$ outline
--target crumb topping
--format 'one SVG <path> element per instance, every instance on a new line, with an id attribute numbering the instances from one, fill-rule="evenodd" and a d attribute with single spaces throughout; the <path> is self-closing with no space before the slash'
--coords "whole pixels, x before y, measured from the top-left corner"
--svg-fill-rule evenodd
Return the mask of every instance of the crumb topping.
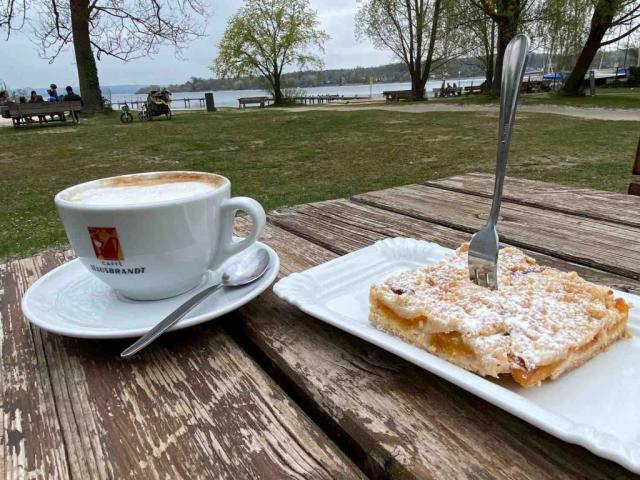
<path id="1" fill-rule="evenodd" d="M 573 272 L 568 273 L 538 265 L 535 260 L 514 247 L 506 247 L 500 251 L 498 267 L 499 290 L 491 290 L 477 286 L 469 278 L 466 245 L 462 246 L 456 253 L 434 265 L 408 271 L 391 278 L 383 284 L 372 286 L 371 295 L 398 315 L 405 318 L 425 317 L 429 319 L 424 328 L 428 333 L 459 331 L 467 342 L 479 351 L 491 352 L 497 342 L 507 347 L 510 367 L 532 369 L 542 365 L 547 365 L 565 356 L 568 352 L 590 342 L 600 330 L 619 321 L 621 312 L 630 307 L 622 300 L 614 298 L 610 289 L 586 281 Z"/>

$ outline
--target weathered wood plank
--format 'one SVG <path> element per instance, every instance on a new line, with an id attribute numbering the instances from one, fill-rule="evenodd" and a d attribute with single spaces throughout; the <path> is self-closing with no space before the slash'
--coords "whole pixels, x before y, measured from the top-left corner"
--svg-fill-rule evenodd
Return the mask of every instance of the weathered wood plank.
<path id="1" fill-rule="evenodd" d="M 38 475 L 43 478 L 267 478 L 362 478 L 362 474 L 338 448 L 236 343 L 221 327 L 222 321 L 167 335 L 131 361 L 121 360 L 118 355 L 128 341 L 98 341 L 71 339 L 47 333 L 29 325 L 19 309 L 21 293 L 35 279 L 64 260 L 60 255 L 51 253 L 40 257 L 12 262 L 3 266 L 3 287 L 11 293 L 4 300 L 2 321 L 5 425 L 4 436 L 12 440 L 4 444 L 6 476 L 19 478 Z M 49 397 L 40 392 L 45 384 Z"/>
<path id="2" fill-rule="evenodd" d="M 640 280 L 640 229 L 632 227 L 506 202 L 502 207 L 498 228 L 502 241 L 576 263 Z M 468 232 L 475 232 L 484 226 L 490 208 L 491 200 L 487 198 L 420 185 L 409 185 L 355 196 L 356 201 Z"/>
<path id="3" fill-rule="evenodd" d="M 576 479 L 633 478 L 630 474 L 617 465 L 599 458 L 580 447 L 564 443 L 433 375 L 369 344 L 310 317 L 282 301 L 270 292 L 239 310 L 240 321 L 230 324 L 242 345 L 246 344 L 258 360 L 270 368 L 274 375 L 310 414 L 358 458 L 366 473 L 375 478 L 422 479 L 477 479 Z M 281 275 L 299 271 L 336 257 L 335 253 L 276 226 L 269 224 L 263 240 L 278 251 L 281 259 Z M 363 238 L 364 243 L 375 240 L 370 229 L 350 226 L 352 238 Z M 335 238 L 346 239 L 345 225 L 336 225 Z M 316 236 L 327 241 L 328 230 L 321 227 Z M 350 244 L 343 240 L 345 248 L 357 248 L 356 243 Z"/>
<path id="4" fill-rule="evenodd" d="M 511 177 L 506 177 L 503 195 L 503 201 L 538 207 L 551 210 L 638 227 L 640 227 L 640 199 L 618 193 L 556 184 Z M 493 193 L 494 175 L 482 173 L 469 173 L 434 181 L 426 182 L 426 185 L 491 198 Z"/>
<path id="5" fill-rule="evenodd" d="M 359 204 L 348 200 L 334 200 L 302 205 L 272 213 L 271 220 L 277 225 L 336 253 L 341 254 L 367 246 L 380 239 L 398 236 L 407 236 L 436 243 L 449 248 L 457 248 L 461 244 L 471 239 L 472 234 L 415 218 L 363 204 Z M 552 266 L 564 271 L 575 271 L 585 279 L 623 291 L 640 294 L 640 281 L 567 261 L 526 249 L 522 250 L 536 259 L 542 264 Z"/>
<path id="6" fill-rule="evenodd" d="M 22 272 L 17 272 L 14 264 L 0 265 L 0 335 L 1 353 L 0 384 L 2 388 L 2 424 L 0 454 L 0 472 L 5 479 L 40 478 L 44 479 L 69 478 L 68 460 L 51 384 L 46 365 L 39 331 L 31 332 L 25 324 L 20 305 L 20 299 L 28 283 L 42 268 L 46 268 L 44 260 L 40 258 L 22 262 Z M 55 262 L 64 262 L 68 257 L 62 253 L 57 253 Z"/>

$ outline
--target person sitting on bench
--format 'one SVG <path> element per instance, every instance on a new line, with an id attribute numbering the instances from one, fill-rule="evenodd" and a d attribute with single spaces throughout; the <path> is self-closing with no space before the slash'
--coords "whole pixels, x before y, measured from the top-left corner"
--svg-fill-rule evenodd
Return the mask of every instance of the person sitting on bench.
<path id="1" fill-rule="evenodd" d="M 48 101 L 51 102 L 56 102 L 64 100 L 62 95 L 58 95 L 57 90 L 57 85 L 53 83 L 51 84 L 50 85 L 50 89 L 47 90 L 48 95 L 49 93 L 49 97 Z"/>
<path id="2" fill-rule="evenodd" d="M 37 94 L 38 93 L 34 90 L 32 90 L 30 94 L 30 97 L 28 103 L 39 103 L 44 101 L 42 96 Z"/>
<path id="3" fill-rule="evenodd" d="M 49 97 L 48 102 L 58 102 L 63 100 L 65 98 L 61 95 L 58 95 L 57 90 L 57 84 L 52 83 L 49 90 L 47 90 Z M 61 121 L 66 121 L 66 118 L 64 112 L 57 113 L 51 114 L 51 120 L 53 121 L 55 116 L 58 115 Z"/>
<path id="4" fill-rule="evenodd" d="M 74 92 L 71 86 L 67 86 L 65 90 L 67 92 L 65 96 L 64 97 L 64 101 L 80 101 L 81 105 L 83 105 L 83 101 L 81 97 Z M 74 117 L 76 122 L 80 121 L 79 120 L 79 112 L 73 110 L 72 114 Z"/>
<path id="5" fill-rule="evenodd" d="M 0 92 L 0 112 L 3 118 L 10 118 L 9 109 L 8 107 L 13 103 L 14 103 L 9 96 L 8 92 L 5 89 Z"/>
<path id="6" fill-rule="evenodd" d="M 37 94 L 36 90 L 32 90 L 30 96 L 28 103 L 43 103 L 44 101 L 43 97 L 42 96 Z M 39 123 L 47 122 L 46 117 L 45 115 L 38 115 L 38 119 Z"/>

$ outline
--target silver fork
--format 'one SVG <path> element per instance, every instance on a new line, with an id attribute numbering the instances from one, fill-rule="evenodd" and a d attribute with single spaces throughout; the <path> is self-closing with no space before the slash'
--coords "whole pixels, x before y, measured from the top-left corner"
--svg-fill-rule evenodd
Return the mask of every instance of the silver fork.
<path id="1" fill-rule="evenodd" d="M 498 288 L 497 267 L 499 251 L 499 239 L 496 226 L 498 220 L 510 141 L 514 122 L 518 96 L 525 68 L 527 54 L 529 47 L 529 40 L 526 35 L 520 34 L 514 37 L 507 46 L 504 57 L 501 84 L 499 139 L 496 166 L 496 173 L 492 206 L 487 224 L 472 237 L 468 253 L 468 262 L 470 279 L 481 287 L 486 287 L 494 290 Z"/>

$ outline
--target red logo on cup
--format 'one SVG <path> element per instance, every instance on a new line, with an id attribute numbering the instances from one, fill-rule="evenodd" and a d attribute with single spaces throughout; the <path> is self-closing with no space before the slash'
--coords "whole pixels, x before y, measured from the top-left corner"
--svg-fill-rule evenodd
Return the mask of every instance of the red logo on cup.
<path id="1" fill-rule="evenodd" d="M 98 259 L 103 260 L 120 261 L 125 259 L 119 242 L 116 229 L 113 227 L 88 227 L 89 233 L 95 254 Z"/>

